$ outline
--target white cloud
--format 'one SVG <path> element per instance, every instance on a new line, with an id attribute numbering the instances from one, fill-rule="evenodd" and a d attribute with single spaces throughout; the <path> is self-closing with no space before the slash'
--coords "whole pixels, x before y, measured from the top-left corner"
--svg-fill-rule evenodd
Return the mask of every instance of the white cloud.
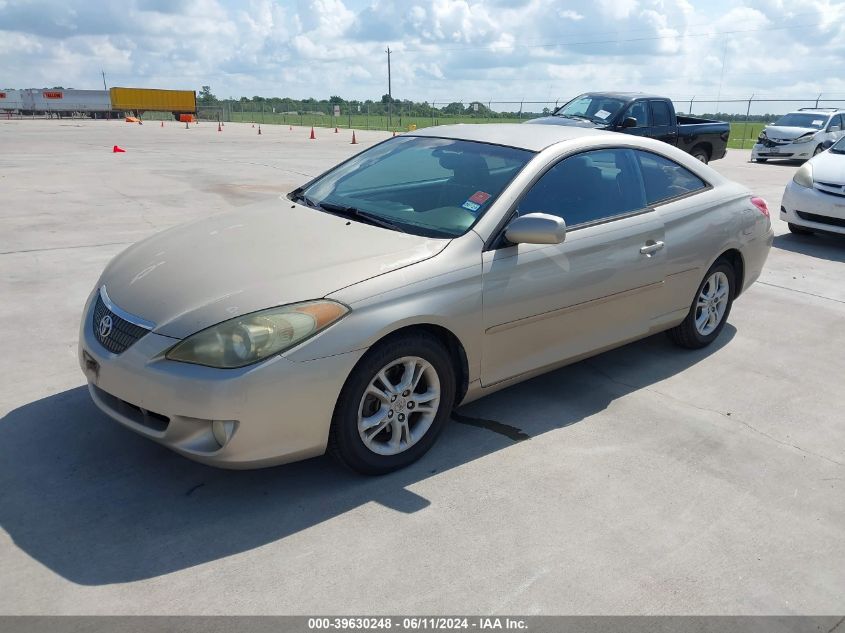
<path id="1" fill-rule="evenodd" d="M 0 65 L 4 87 L 68 86 L 97 89 L 103 67 L 111 84 L 195 88 L 208 83 L 219 96 L 259 95 L 376 98 L 386 91 L 386 47 L 393 49 L 393 95 L 418 100 L 552 100 L 595 89 L 640 90 L 678 96 L 746 96 L 752 93 L 801 97 L 824 93 L 845 93 L 845 4 L 839 0 L 571 0 L 556 7 L 546 0 L 128 0 L 118 3 L 85 0 L 0 0 Z"/>

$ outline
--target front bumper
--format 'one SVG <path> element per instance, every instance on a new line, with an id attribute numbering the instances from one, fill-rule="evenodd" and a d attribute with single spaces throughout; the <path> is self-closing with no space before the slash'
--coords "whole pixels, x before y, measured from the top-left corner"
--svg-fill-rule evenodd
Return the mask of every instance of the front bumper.
<path id="1" fill-rule="evenodd" d="M 756 143 L 752 149 L 752 161 L 759 158 L 770 159 L 802 160 L 811 158 L 818 144 L 813 141 L 802 143 L 789 143 L 772 147 L 768 147 L 761 143 Z"/>
<path id="2" fill-rule="evenodd" d="M 90 298 L 81 325 L 79 345 L 79 363 L 88 380 L 89 390 L 96 405 L 112 418 L 134 431 L 196 461 L 227 468 L 253 468 L 285 463 L 319 455 L 325 451 L 334 406 L 346 378 L 366 350 L 360 350 L 305 362 L 297 362 L 278 356 L 253 366 L 232 370 L 217 369 L 166 360 L 164 356 L 177 340 L 153 333 L 147 334 L 119 355 L 110 353 L 94 338 Z M 213 420 L 234 422 L 234 433 L 222 448 L 214 438 L 211 425 Z"/>
<path id="3" fill-rule="evenodd" d="M 780 218 L 785 221 L 808 229 L 845 235 L 845 195 L 836 195 L 822 192 L 815 188 L 802 187 L 790 181 L 785 190 L 781 205 Z"/>

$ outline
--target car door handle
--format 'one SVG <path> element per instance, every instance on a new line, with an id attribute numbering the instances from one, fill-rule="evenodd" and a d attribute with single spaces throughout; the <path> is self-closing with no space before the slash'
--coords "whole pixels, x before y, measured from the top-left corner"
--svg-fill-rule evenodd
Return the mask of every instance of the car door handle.
<path id="1" fill-rule="evenodd" d="M 640 253 L 646 255 L 650 255 L 662 249 L 665 245 L 663 241 L 658 241 L 653 243 L 646 245 L 640 248 Z"/>

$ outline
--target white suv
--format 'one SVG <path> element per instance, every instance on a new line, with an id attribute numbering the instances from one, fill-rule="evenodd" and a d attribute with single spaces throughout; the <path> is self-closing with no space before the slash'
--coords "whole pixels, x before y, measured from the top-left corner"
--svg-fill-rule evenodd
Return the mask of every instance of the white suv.
<path id="1" fill-rule="evenodd" d="M 824 142 L 829 140 L 835 142 L 845 134 L 845 110 L 834 108 L 803 108 L 797 111 L 786 114 L 773 124 L 764 128 L 752 150 L 752 160 L 763 163 L 770 159 L 785 159 L 794 160 L 808 159 L 820 153 Z"/>

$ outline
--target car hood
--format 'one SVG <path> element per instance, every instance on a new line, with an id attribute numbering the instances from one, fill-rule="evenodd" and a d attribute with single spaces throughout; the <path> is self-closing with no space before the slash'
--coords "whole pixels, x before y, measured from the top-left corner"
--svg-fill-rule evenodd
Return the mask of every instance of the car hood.
<path id="1" fill-rule="evenodd" d="M 792 140 L 806 134 L 819 132 L 819 130 L 815 128 L 794 127 L 780 126 L 769 126 L 764 129 L 764 131 L 769 138 Z"/>
<path id="2" fill-rule="evenodd" d="M 406 234 L 350 220 L 280 199 L 269 205 L 264 203 L 172 228 L 135 244 L 113 259 L 103 273 L 100 283 L 106 286 L 109 297 L 116 306 L 156 324 L 155 332 L 167 336 L 182 338 L 224 320 L 265 308 L 323 297 L 339 289 L 431 257 L 441 251 L 450 241 Z"/>
<path id="3" fill-rule="evenodd" d="M 605 129 L 608 125 L 600 125 L 594 122 L 568 118 L 559 116 L 549 116 L 529 120 L 524 123 L 531 124 L 556 125 L 578 127 L 597 129 Z"/>
<path id="4" fill-rule="evenodd" d="M 811 159 L 814 181 L 838 185 L 845 185 L 845 154 L 841 154 L 825 151 Z"/>

